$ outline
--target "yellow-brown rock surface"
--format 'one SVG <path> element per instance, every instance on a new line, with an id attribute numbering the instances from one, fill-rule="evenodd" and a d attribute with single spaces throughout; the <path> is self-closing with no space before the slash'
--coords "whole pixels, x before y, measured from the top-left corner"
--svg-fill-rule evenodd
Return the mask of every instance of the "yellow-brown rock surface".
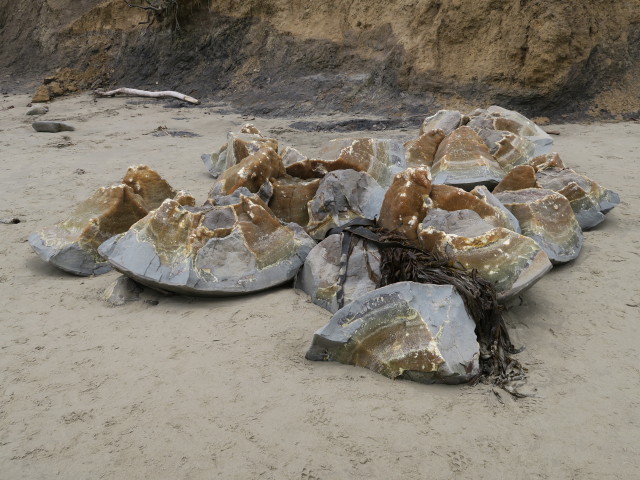
<path id="1" fill-rule="evenodd" d="M 540 188 L 536 180 L 536 171 L 531 165 L 519 165 L 511 170 L 493 190 L 492 193 L 495 194 L 503 191 L 518 190 L 528 188 Z"/>
<path id="2" fill-rule="evenodd" d="M 285 222 L 294 222 L 301 226 L 306 226 L 309 221 L 309 217 L 308 204 L 315 195 L 321 180 L 317 178 L 306 180 L 286 175 L 273 180 L 273 193 L 269 201 L 269 206 L 276 217 Z"/>
<path id="3" fill-rule="evenodd" d="M 439 145 L 446 136 L 443 130 L 438 129 L 436 130 L 429 130 L 422 134 L 418 138 L 409 141 L 404 144 L 407 167 L 423 167 L 421 166 L 431 167 L 433 163 L 435 155 Z"/>

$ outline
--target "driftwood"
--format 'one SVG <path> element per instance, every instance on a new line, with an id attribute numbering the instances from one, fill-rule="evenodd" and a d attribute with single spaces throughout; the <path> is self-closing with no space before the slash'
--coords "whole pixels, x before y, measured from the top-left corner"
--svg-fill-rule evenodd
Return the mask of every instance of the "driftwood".
<path id="1" fill-rule="evenodd" d="M 174 91 L 164 91 L 154 92 L 129 88 L 120 88 L 110 91 L 96 90 L 94 91 L 95 95 L 103 97 L 112 97 L 119 94 L 134 96 L 157 98 L 175 98 L 193 104 L 200 104 L 199 100 L 181 93 Z"/>

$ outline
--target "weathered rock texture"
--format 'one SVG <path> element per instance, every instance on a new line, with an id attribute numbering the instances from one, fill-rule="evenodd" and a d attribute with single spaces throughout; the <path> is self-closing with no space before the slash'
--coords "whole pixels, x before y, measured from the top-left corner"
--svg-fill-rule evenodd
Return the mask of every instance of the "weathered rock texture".
<path id="1" fill-rule="evenodd" d="M 586 230 L 594 227 L 604 220 L 604 215 L 621 202 L 617 193 L 605 188 L 588 178 L 577 173 L 570 169 L 548 167 L 540 170 L 536 174 L 536 180 L 542 187 L 558 192 L 568 199 L 582 229 Z"/>
<path id="2" fill-rule="evenodd" d="M 184 0 L 164 3 L 178 5 L 177 11 L 160 12 L 152 26 L 138 24 L 148 19 L 144 10 L 128 8 L 122 0 L 59 0 L 23 2 L 0 0 L 0 71 L 15 76 L 43 76 L 63 65 L 81 74 L 74 85 L 87 89 L 97 82 L 166 89 L 179 85 L 182 90 L 203 95 L 217 94 L 257 113 L 309 112 L 319 109 L 394 113 L 436 111 L 443 97 L 506 105 L 529 115 L 592 112 L 597 116 L 640 111 L 639 10 L 636 1 L 539 0 L 515 2 L 497 1 L 419 0 L 411 3 L 364 0 L 343 3 L 322 1 L 312 4 L 279 0 L 249 0 L 245 2 Z"/>
<path id="3" fill-rule="evenodd" d="M 207 169 L 212 176 L 216 178 L 224 171 L 236 165 L 249 156 L 257 152 L 262 148 L 269 147 L 277 152 L 278 148 L 278 143 L 275 139 L 263 137 L 254 125 L 244 126 L 240 133 L 229 132 L 227 136 L 227 143 L 222 146 L 217 152 L 214 152 L 210 155 L 203 155 L 202 159 Z"/>
<path id="4" fill-rule="evenodd" d="M 519 190 L 507 191 L 496 194 L 497 198 L 511 211 L 518 220 L 523 234 L 535 240 L 545 252 L 553 263 L 563 263 L 576 259 L 581 250 L 584 240 L 582 232 L 571 206 L 566 197 L 551 190 L 538 188 L 528 188 Z"/>
<path id="5" fill-rule="evenodd" d="M 472 129 L 466 126 L 462 126 L 449 135 L 440 143 L 431 168 L 432 180 L 433 184 L 443 184 L 455 186 L 469 190 L 478 185 L 494 187 L 506 174 L 490 153 L 488 148 L 480 136 Z"/>
<path id="6" fill-rule="evenodd" d="M 283 225 L 263 202 L 256 198 L 239 195 L 235 203 L 223 206 L 186 207 L 173 200 L 167 200 L 156 210 L 132 227 L 126 234 L 113 238 L 101 246 L 99 252 L 118 270 L 143 284 L 164 290 L 187 294 L 211 296 L 242 294 L 262 290 L 286 282 L 294 277 L 315 242 L 296 224 Z"/>
<path id="7" fill-rule="evenodd" d="M 329 236 L 312 249 L 307 257 L 303 266 L 296 278 L 295 287 L 309 294 L 312 302 L 334 313 L 339 309 L 337 296 L 339 288 L 340 265 L 343 235 L 337 234 Z M 349 253 L 345 279 L 343 287 L 344 306 L 376 288 L 380 275 L 380 258 L 379 249 L 373 244 L 353 236 Z"/>
<path id="8" fill-rule="evenodd" d="M 315 195 L 308 205 L 308 209 L 310 221 L 306 229 L 313 238 L 320 240 L 325 236 L 326 232 L 332 228 L 341 226 L 358 217 L 374 220 L 378 218 L 385 193 L 384 189 L 367 173 L 350 170 L 338 170 L 329 173 L 323 178 Z"/>
<path id="9" fill-rule="evenodd" d="M 45 261 L 67 272 L 83 276 L 103 274 L 111 270 L 111 266 L 96 252 L 100 244 L 115 235 L 124 232 L 134 223 L 147 215 L 148 211 L 142 198 L 126 184 L 107 188 L 101 188 L 91 197 L 80 204 L 66 220 L 52 227 L 46 228 L 29 236 L 29 242 L 34 251 Z"/>
<path id="10" fill-rule="evenodd" d="M 327 325 L 316 332 L 306 358 L 318 361 L 327 360 L 364 367 L 393 379 L 404 378 L 423 383 L 448 383 L 453 384 L 466 382 L 479 373 L 479 348 L 474 331 L 476 326 L 466 310 L 462 299 L 452 286 L 401 282 L 378 289 L 362 296 L 336 313 Z"/>
<path id="11" fill-rule="evenodd" d="M 183 203 L 193 203 L 194 199 L 183 192 L 177 192 L 156 172 L 147 166 L 139 165 L 128 169 L 120 185 L 107 188 L 101 188 L 91 197 L 80 204 L 65 221 L 30 235 L 29 242 L 34 251 L 44 260 L 61 269 L 79 275 L 96 275 L 105 273 L 111 269 L 110 265 L 98 254 L 97 250 L 101 243 L 115 235 L 127 231 L 129 227 L 161 204 L 164 199 L 176 197 Z"/>

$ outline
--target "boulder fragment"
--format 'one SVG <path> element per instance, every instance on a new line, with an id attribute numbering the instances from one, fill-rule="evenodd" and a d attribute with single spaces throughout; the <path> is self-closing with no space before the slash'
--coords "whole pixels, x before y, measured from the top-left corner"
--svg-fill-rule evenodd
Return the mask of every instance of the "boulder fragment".
<path id="1" fill-rule="evenodd" d="M 538 188 L 530 188 L 499 193 L 495 196 L 511 211 L 518 220 L 523 234 L 535 240 L 545 252 L 553 263 L 564 263 L 575 259 L 579 254 L 584 241 L 582 231 L 567 199 L 562 195 L 551 190 Z"/>
<path id="2" fill-rule="evenodd" d="M 103 297 L 106 302 L 114 306 L 120 306 L 126 303 L 138 300 L 143 288 L 138 284 L 126 276 L 122 275 L 115 280 L 104 292 Z"/>
<path id="3" fill-rule="evenodd" d="M 28 241 L 33 250 L 45 261 L 67 272 L 81 276 L 98 275 L 111 271 L 111 266 L 96 252 L 100 244 L 115 235 L 124 232 L 134 223 L 147 215 L 148 211 L 143 199 L 127 185 L 119 185 L 107 188 L 101 188 L 91 197 L 80 204 L 65 221 L 30 235 Z"/>
<path id="4" fill-rule="evenodd" d="M 203 155 L 202 159 L 208 171 L 214 178 L 218 178 L 224 171 L 236 165 L 248 156 L 257 152 L 264 147 L 269 147 L 277 152 L 278 148 L 278 143 L 276 139 L 268 138 L 263 137 L 260 133 L 237 133 L 229 132 L 227 136 L 227 143 L 218 150 L 210 155 Z M 252 131 L 256 127 L 250 128 L 246 126 L 242 128 L 247 132 Z"/>
<path id="5" fill-rule="evenodd" d="M 294 176 L 305 179 L 312 178 L 321 178 L 331 171 L 349 169 L 369 173 L 383 188 L 389 186 L 395 174 L 401 171 L 406 167 L 406 163 L 403 144 L 393 140 L 383 139 L 362 138 L 351 140 L 349 144 L 340 149 L 338 157 L 334 160 L 315 160 L 309 159 L 289 164 L 286 168 L 288 174 Z M 335 142 L 335 149 L 341 146 L 347 141 Z"/>
<path id="6" fill-rule="evenodd" d="M 365 218 L 373 221 L 378 217 L 385 193 L 383 188 L 367 173 L 353 170 L 337 170 L 327 174 L 321 181 L 313 199 L 308 203 L 309 223 L 305 230 L 315 239 L 319 240 L 323 239 L 327 231 L 332 228 L 341 226 L 356 218 Z"/>
<path id="7" fill-rule="evenodd" d="M 37 105 L 28 110 L 26 114 L 29 115 L 41 115 L 46 114 L 49 110 L 50 109 L 46 106 L 41 105 Z"/>
<path id="8" fill-rule="evenodd" d="M 294 222 L 305 228 L 309 222 L 309 212 L 308 205 L 316 193 L 322 180 L 315 178 L 306 180 L 286 175 L 273 180 L 273 192 L 269 200 L 268 204 L 270 208 L 277 217 L 285 223 Z"/>
<path id="9" fill-rule="evenodd" d="M 431 167 L 433 163 L 435 155 L 440 144 L 445 137 L 444 130 L 436 129 L 438 130 L 430 130 L 422 134 L 416 139 L 408 141 L 404 144 L 406 161 L 408 167 Z"/>
<path id="10" fill-rule="evenodd" d="M 240 195 L 236 204 L 224 205 L 206 205 L 202 207 L 186 207 L 173 200 L 165 200 L 159 208 L 131 227 L 127 233 L 115 237 L 101 245 L 99 251 L 117 270 L 145 285 L 163 290 L 190 295 L 219 296 L 243 294 L 266 289 L 291 280 L 295 275 L 315 243 L 297 224 L 283 225 L 259 198 Z"/>
<path id="11" fill-rule="evenodd" d="M 537 182 L 544 188 L 558 192 L 569 200 L 572 209 L 582 229 L 587 230 L 596 226 L 604 220 L 604 215 L 621 202 L 619 195 L 615 192 L 601 186 L 592 180 L 569 169 L 548 167 L 537 171 L 536 176 Z"/>
<path id="12" fill-rule="evenodd" d="M 333 313 L 339 310 L 338 299 L 341 254 L 343 234 L 335 234 L 329 236 L 313 248 L 307 257 L 303 266 L 295 279 L 295 287 L 309 294 L 312 302 Z M 380 255 L 378 247 L 372 243 L 356 237 L 352 237 L 349 252 L 345 280 L 343 286 L 344 306 L 367 293 L 376 289 L 380 276 Z"/>
<path id="13" fill-rule="evenodd" d="M 493 228 L 479 235 L 476 234 L 488 227 L 483 223 L 473 224 L 468 216 L 466 225 L 460 222 L 453 231 L 458 233 L 447 233 L 429 225 L 430 219 L 425 225 L 421 224 L 418 230 L 418 242 L 422 248 L 452 262 L 457 262 L 470 271 L 476 269 L 479 276 L 495 285 L 498 301 L 503 302 L 529 288 L 553 267 L 547 255 L 535 241 L 525 236 L 504 228 Z"/>
<path id="14" fill-rule="evenodd" d="M 528 188 L 540 188 L 536 180 L 536 171 L 531 165 L 520 165 L 510 170 L 510 171 L 493 190 L 492 193 L 495 194 L 506 191 L 518 190 Z"/>
<path id="15" fill-rule="evenodd" d="M 380 211 L 379 224 L 382 228 L 399 233 L 412 241 L 417 239 L 417 227 L 422 221 L 433 202 L 429 196 L 432 190 L 431 178 L 428 168 L 407 168 L 406 170 L 396 175 L 391 185 L 384 195 L 384 199 Z"/>
<path id="16" fill-rule="evenodd" d="M 487 146 L 474 130 L 466 126 L 457 129 L 443 140 L 438 148 L 431 171 L 433 184 L 444 184 L 456 186 L 466 190 L 470 190 L 477 185 L 484 185 L 492 188 L 503 178 L 505 173 L 500 166 L 491 155 Z"/>
<path id="17" fill-rule="evenodd" d="M 464 124 L 463 117 L 460 111 L 450 110 L 440 110 L 435 114 L 424 119 L 419 132 L 420 135 L 436 130 L 441 130 L 444 134 L 446 136 L 450 134 L 455 130 Z"/>
<path id="18" fill-rule="evenodd" d="M 527 163 L 534 155 L 536 151 L 536 146 L 526 138 L 507 131 L 502 131 L 483 129 L 478 130 L 480 136 L 485 142 L 494 158 L 504 171 L 508 172 L 516 166 Z"/>
<path id="19" fill-rule="evenodd" d="M 536 171 L 543 170 L 547 168 L 557 168 L 562 169 L 567 168 L 557 152 L 552 152 L 541 155 L 535 157 L 528 162 Z"/>
<path id="20" fill-rule="evenodd" d="M 466 310 L 462 299 L 452 286 L 400 282 L 367 293 L 335 313 L 328 324 L 316 332 L 306 358 L 310 360 L 326 360 L 364 367 L 393 379 L 403 378 L 422 383 L 444 383 L 455 384 L 467 382 L 479 373 L 479 348 L 474 331 L 476 326 Z"/>
<path id="21" fill-rule="evenodd" d="M 245 158 L 237 164 L 225 170 L 217 179 L 209 194 L 209 198 L 213 198 L 220 195 L 229 195 L 239 188 L 244 187 L 253 193 L 257 193 L 264 185 L 285 174 L 285 170 L 280 157 L 275 150 L 269 147 L 264 147 Z"/>

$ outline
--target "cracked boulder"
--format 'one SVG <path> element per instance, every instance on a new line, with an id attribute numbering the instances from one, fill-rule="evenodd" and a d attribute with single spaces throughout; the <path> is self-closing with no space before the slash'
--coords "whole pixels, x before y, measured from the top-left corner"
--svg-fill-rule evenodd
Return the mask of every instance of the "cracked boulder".
<path id="1" fill-rule="evenodd" d="M 128 168 L 121 185 L 100 188 L 88 199 L 80 203 L 67 219 L 53 226 L 31 234 L 28 240 L 31 247 L 42 259 L 60 269 L 79 276 L 99 275 L 111 271 L 111 266 L 98 254 L 97 250 L 101 243 L 116 235 L 127 231 L 131 225 L 147 215 L 149 211 L 157 208 L 164 199 L 174 197 L 176 192 L 157 172 L 144 165 Z"/>
<path id="2" fill-rule="evenodd" d="M 268 204 L 273 213 L 281 220 L 286 223 L 293 222 L 305 228 L 309 222 L 309 215 L 308 204 L 315 196 L 321 183 L 321 179 L 314 178 L 306 180 L 285 175 L 284 176 L 274 179 L 272 185 L 273 191 Z"/>
<path id="3" fill-rule="evenodd" d="M 475 269 L 480 277 L 494 284 L 499 302 L 503 302 L 529 288 L 553 267 L 547 255 L 535 241 L 525 236 L 504 228 L 496 228 L 486 222 L 475 212 L 467 210 L 453 212 L 433 211 L 425 219 L 418 229 L 418 242 L 422 248 L 450 261 L 460 264 L 470 271 Z"/>
<path id="4" fill-rule="evenodd" d="M 440 110 L 435 114 L 424 119 L 420 128 L 419 134 L 422 135 L 431 131 L 439 130 L 443 132 L 445 136 L 449 135 L 455 130 L 466 123 L 466 118 L 459 111 L 453 110 Z"/>
<path id="5" fill-rule="evenodd" d="M 224 171 L 215 182 L 209 194 L 210 200 L 218 196 L 232 194 L 236 189 L 244 187 L 252 193 L 256 193 L 267 190 L 272 194 L 272 184 L 275 178 L 281 177 L 286 173 L 280 157 L 275 150 L 270 147 L 265 147 L 246 157 L 240 162 Z"/>
<path id="6" fill-rule="evenodd" d="M 250 155 L 254 154 L 264 147 L 269 147 L 276 151 L 278 150 L 278 142 L 276 139 L 263 137 L 260 133 L 253 125 L 247 124 L 242 129 L 240 133 L 229 132 L 227 135 L 227 142 L 221 146 L 219 150 L 209 155 L 202 155 L 202 159 L 208 171 L 214 178 L 218 178 L 225 170 L 234 166 Z"/>
<path id="7" fill-rule="evenodd" d="M 529 165 L 520 165 L 512 169 L 493 190 L 492 193 L 495 194 L 505 191 L 510 191 L 528 188 L 540 188 L 537 182 L 535 168 Z"/>
<path id="8" fill-rule="evenodd" d="M 417 138 L 404 143 L 406 161 L 407 167 L 431 167 L 433 163 L 437 150 L 440 144 L 445 137 L 444 131 L 439 129 L 434 130 L 430 130 L 422 134 Z"/>
<path id="9" fill-rule="evenodd" d="M 306 355 L 306 359 L 318 361 L 332 361 L 363 367 L 393 379 L 401 378 L 423 383 L 440 383 L 457 384 L 467 382 L 479 373 L 479 346 L 476 339 L 474 322 L 467 312 L 462 299 L 452 286 L 401 282 L 375 290 L 360 297 L 334 314 L 328 324 L 317 331 Z"/>
<path id="10" fill-rule="evenodd" d="M 396 141 L 387 139 L 361 138 L 357 139 L 332 141 L 330 146 L 323 149 L 320 154 L 330 157 L 337 155 L 335 159 L 325 160 L 308 159 L 288 164 L 285 171 L 290 175 L 305 179 L 314 178 L 321 178 L 331 171 L 349 169 L 368 173 L 383 187 L 389 186 L 395 174 L 403 170 L 406 166 L 406 162 L 403 144 Z"/>
<path id="11" fill-rule="evenodd" d="M 355 218 L 363 218 L 374 220 L 378 217 L 385 193 L 384 189 L 367 173 L 350 170 L 338 170 L 329 173 L 322 179 L 313 199 L 308 203 L 309 222 L 305 230 L 316 240 L 321 240 L 331 228 L 342 226 Z"/>
<path id="12" fill-rule="evenodd" d="M 548 167 L 540 170 L 536 173 L 536 180 L 542 187 L 559 193 L 568 199 L 580 226 L 584 231 L 596 226 L 602 222 L 608 212 L 621 202 L 619 196 L 616 192 L 605 188 L 588 178 L 577 173 L 570 169 Z"/>
<path id="13" fill-rule="evenodd" d="M 147 215 L 148 210 L 142 198 L 134 193 L 131 187 L 123 184 L 106 188 L 100 188 L 88 199 L 80 203 L 67 219 L 52 227 L 48 227 L 29 236 L 28 241 L 33 250 L 45 261 L 64 271 L 81 276 L 99 275 L 111 271 L 111 266 L 98 254 L 97 250 L 101 243 L 115 235 L 125 231 L 136 222 Z"/>
<path id="14" fill-rule="evenodd" d="M 518 220 L 523 234 L 535 240 L 545 252 L 553 263 L 565 263 L 578 257 L 583 244 L 584 238 L 579 224 L 569 202 L 566 197 L 551 190 L 538 188 L 529 188 L 520 190 L 500 192 L 495 196 L 511 211 Z"/>
<path id="15" fill-rule="evenodd" d="M 138 282 L 157 289 L 190 295 L 219 296 L 243 294 L 263 290 L 288 281 L 294 277 L 315 242 L 295 223 L 283 225 L 259 198 L 239 195 L 236 202 L 228 205 L 206 205 L 202 207 L 184 206 L 173 200 L 167 200 L 155 211 L 131 227 L 127 233 L 114 237 L 102 245 L 99 251 L 114 268 Z"/>
<path id="16" fill-rule="evenodd" d="M 406 170 L 396 175 L 391 185 L 384 195 L 384 199 L 380 211 L 379 224 L 382 228 L 399 233 L 410 240 L 415 240 L 417 236 L 417 228 L 431 206 L 432 202 L 429 196 L 432 189 L 431 178 L 428 168 L 407 168 Z"/>
<path id="17" fill-rule="evenodd" d="M 469 190 L 478 185 L 484 185 L 492 189 L 506 174 L 490 153 L 488 148 L 480 136 L 471 128 L 464 126 L 457 129 L 443 140 L 438 147 L 431 170 L 433 184 L 446 184 Z"/>
<path id="18" fill-rule="evenodd" d="M 477 130 L 480 136 L 485 142 L 488 147 L 490 152 L 505 172 L 509 172 L 514 167 L 525 164 L 534 157 L 536 150 L 536 146 L 526 138 L 507 131 L 502 131 L 483 129 Z"/>
<path id="19" fill-rule="evenodd" d="M 338 299 L 340 268 L 343 234 L 335 234 L 329 236 L 313 248 L 307 257 L 303 266 L 295 279 L 295 287 L 309 294 L 312 302 L 333 313 L 339 309 Z M 348 247 L 349 252 L 345 279 L 342 287 L 343 303 L 345 305 L 375 289 L 380 277 L 380 255 L 378 247 L 372 243 L 356 237 L 351 237 L 351 243 Z"/>

